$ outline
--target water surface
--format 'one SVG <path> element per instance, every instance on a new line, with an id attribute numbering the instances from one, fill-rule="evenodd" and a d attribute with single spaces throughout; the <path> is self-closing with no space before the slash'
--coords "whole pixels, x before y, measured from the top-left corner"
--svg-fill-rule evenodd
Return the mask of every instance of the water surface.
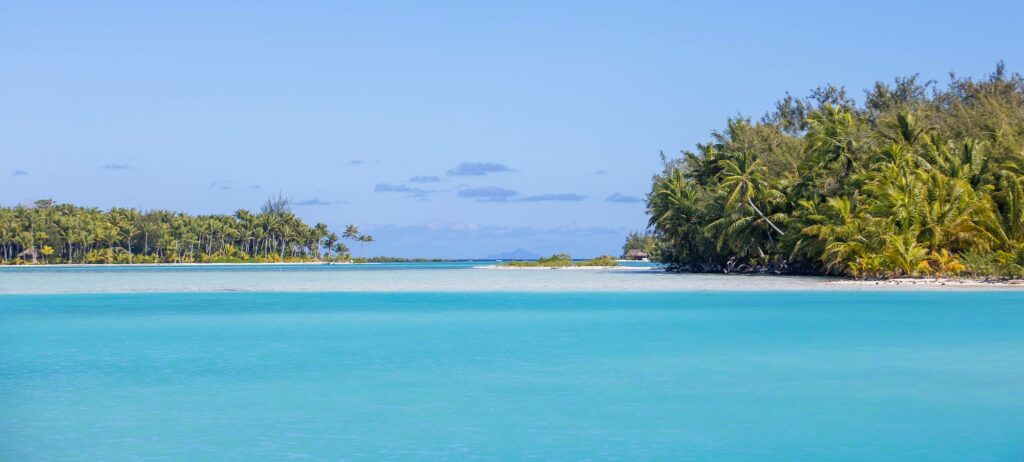
<path id="1" fill-rule="evenodd" d="M 137 294 L 0 295 L 0 460 L 23 461 L 481 460 L 808 461 L 1017 461 L 1024 456 L 1024 292 L 575 292 L 522 292 L 149 293 Z"/>

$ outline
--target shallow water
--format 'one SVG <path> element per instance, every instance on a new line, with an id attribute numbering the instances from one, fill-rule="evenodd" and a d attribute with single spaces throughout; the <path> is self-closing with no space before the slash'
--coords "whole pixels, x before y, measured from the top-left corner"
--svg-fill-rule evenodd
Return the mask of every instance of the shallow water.
<path id="1" fill-rule="evenodd" d="M 216 293 L 0 295 L 0 460 L 25 461 L 479 460 L 950 461 L 1016 461 L 1024 456 L 1024 292 L 744 292 Z"/>
<path id="2" fill-rule="evenodd" d="M 827 284 L 830 278 L 787 276 L 701 274 L 669 274 L 649 264 L 631 264 L 633 270 L 557 269 L 489 269 L 480 267 L 495 264 L 490 262 L 473 262 L 346 265 L 274 265 L 140 266 L 0 267 L 0 294 L 25 293 L 96 293 L 231 291 L 307 292 L 311 291 L 332 292 L 339 291 L 410 292 L 433 291 L 459 292 L 500 291 L 504 292 L 623 291 L 766 290 L 836 290 L 841 288 Z"/>

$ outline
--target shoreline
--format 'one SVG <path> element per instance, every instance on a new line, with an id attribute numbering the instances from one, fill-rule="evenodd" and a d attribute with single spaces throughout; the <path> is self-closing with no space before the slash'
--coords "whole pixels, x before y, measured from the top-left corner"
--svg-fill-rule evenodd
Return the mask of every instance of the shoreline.
<path id="1" fill-rule="evenodd" d="M 75 267 L 80 268 L 85 267 L 89 268 L 114 267 L 163 267 L 196 266 L 233 266 L 252 265 L 275 266 L 296 266 L 319 265 L 341 265 L 364 264 L 373 264 L 370 262 L 365 263 L 312 261 L 310 262 L 254 262 L 232 263 L 199 263 L 195 262 L 189 263 L 135 263 L 131 264 L 125 263 L 100 263 L 96 264 L 84 263 L 74 263 L 70 264 L 58 263 L 45 263 L 10 265 L 0 265 L 0 269 L 7 268 L 48 268 Z"/>
<path id="2" fill-rule="evenodd" d="M 965 278 L 950 278 L 898 278 L 874 280 L 844 279 L 830 281 L 825 284 L 832 285 L 862 287 L 884 286 L 893 287 L 909 287 L 913 286 L 928 287 L 951 287 L 982 288 L 987 287 L 1024 289 L 1024 279 L 998 280 L 988 280 Z"/>
<path id="3" fill-rule="evenodd" d="M 714 276 L 737 281 L 740 277 L 777 279 L 779 286 L 791 286 L 785 279 L 794 278 L 792 290 L 852 290 L 875 289 L 997 289 L 1024 290 L 1024 279 L 1010 280 L 990 280 L 966 278 L 898 278 L 879 280 L 866 280 L 844 279 L 819 275 L 776 275 L 754 274 L 721 274 L 717 271 L 712 274 L 699 274 L 699 272 L 682 272 L 678 275 Z M 46 263 L 7 265 L 0 265 L 0 271 L 37 268 L 97 268 L 109 267 L 124 268 L 137 267 L 144 268 L 167 267 L 218 267 L 241 266 L 266 267 L 287 267 L 335 265 L 387 264 L 370 262 L 360 263 L 345 261 L 294 261 L 290 262 L 205 263 L 55 263 Z M 497 264 L 480 264 L 464 267 L 468 269 L 484 269 L 532 272 L 550 269 L 586 272 L 607 272 L 611 274 L 658 274 L 672 275 L 672 272 L 655 266 L 508 266 Z M 797 278 L 822 278 L 809 287 L 803 284 L 797 284 Z"/>

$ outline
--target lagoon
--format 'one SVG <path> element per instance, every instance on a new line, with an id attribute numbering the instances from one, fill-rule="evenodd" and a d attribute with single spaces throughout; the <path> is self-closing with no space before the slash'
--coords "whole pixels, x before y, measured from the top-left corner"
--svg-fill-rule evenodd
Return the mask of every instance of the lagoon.
<path id="1" fill-rule="evenodd" d="M 545 460 L 890 461 L 1020 460 L 1024 447 L 1024 291 L 688 291 L 684 290 L 592 291 L 414 291 L 404 285 L 401 291 L 291 291 L 95 293 L 28 293 L 0 295 L 0 459 L 83 461 L 172 460 Z M 545 274 L 547 278 L 642 277 L 634 273 L 510 272 L 430 268 L 391 269 L 426 278 L 452 278 L 428 272 L 477 271 L 486 282 L 508 274 Z M 367 281 L 396 278 L 389 270 L 346 270 Z M 131 268 L 112 273 L 122 281 L 135 282 L 141 273 L 169 271 Z M 225 281 L 224 269 L 201 269 L 206 281 Z"/>

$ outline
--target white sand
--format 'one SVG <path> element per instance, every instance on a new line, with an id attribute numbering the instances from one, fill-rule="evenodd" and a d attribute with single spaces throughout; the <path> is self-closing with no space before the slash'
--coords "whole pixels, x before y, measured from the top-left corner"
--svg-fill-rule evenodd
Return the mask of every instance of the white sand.
<path id="1" fill-rule="evenodd" d="M 831 281 L 829 285 L 870 287 L 874 286 L 903 287 L 930 287 L 934 288 L 951 287 L 982 288 L 1017 288 L 1024 289 L 1024 280 L 995 280 L 991 281 L 961 278 L 897 278 L 881 280 L 855 280 L 847 279 Z"/>
<path id="2" fill-rule="evenodd" d="M 988 283 L 947 280 L 923 279 L 883 281 L 856 281 L 825 277 L 736 274 L 678 274 L 645 267 L 579 267 L 551 270 L 547 268 L 475 268 L 470 264 L 409 267 L 380 265 L 267 264 L 216 265 L 196 264 L 192 265 L 137 265 L 133 268 L 106 265 L 43 267 L 0 267 L 0 294 L 248 291 L 253 292 L 335 292 L 358 291 L 378 292 L 439 291 L 466 292 L 542 292 L 585 291 L 589 292 L 784 291 L 1024 290 L 1024 282 Z"/>

